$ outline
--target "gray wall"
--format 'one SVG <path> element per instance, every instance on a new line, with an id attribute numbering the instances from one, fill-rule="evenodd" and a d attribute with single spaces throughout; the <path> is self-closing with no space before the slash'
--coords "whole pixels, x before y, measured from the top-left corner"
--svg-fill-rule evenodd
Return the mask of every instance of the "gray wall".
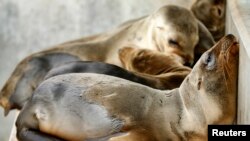
<path id="1" fill-rule="evenodd" d="M 249 10 L 250 5 L 250 1 L 248 0 L 231 0 L 227 2 L 226 31 L 227 33 L 231 33 L 238 37 L 238 40 L 240 44 L 239 68 L 238 83 L 238 108 L 237 123 L 240 124 L 250 124 L 250 101 L 249 103 L 250 97 L 250 89 L 249 85 L 250 73 L 250 39 L 250 8 Z"/>
<path id="2" fill-rule="evenodd" d="M 167 4 L 177 4 L 185 7 L 189 7 L 192 0 L 0 0 L 0 89 L 2 87 L 19 61 L 31 53 L 36 52 L 49 47 L 66 41 L 101 32 L 106 31 L 129 19 L 139 17 L 150 13 L 156 10 L 163 5 Z M 13 123 L 14 113 L 3 119 L 3 113 L 1 108 L 0 113 L 0 141 L 6 141 Z"/>

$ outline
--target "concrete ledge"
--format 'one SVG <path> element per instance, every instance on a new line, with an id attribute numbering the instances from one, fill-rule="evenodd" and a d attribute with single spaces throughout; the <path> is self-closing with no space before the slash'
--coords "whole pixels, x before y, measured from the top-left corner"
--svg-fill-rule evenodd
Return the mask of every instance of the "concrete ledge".
<path id="1" fill-rule="evenodd" d="M 249 10 L 250 5 L 250 1 L 248 0 L 228 0 L 227 3 L 226 24 L 226 34 L 231 33 L 238 37 L 240 45 L 240 52 L 239 65 L 238 86 L 238 110 L 237 123 L 240 124 L 249 124 L 250 122 L 250 107 L 250 101 L 249 103 L 250 97 L 250 84 L 249 86 L 250 80 L 250 8 Z"/>

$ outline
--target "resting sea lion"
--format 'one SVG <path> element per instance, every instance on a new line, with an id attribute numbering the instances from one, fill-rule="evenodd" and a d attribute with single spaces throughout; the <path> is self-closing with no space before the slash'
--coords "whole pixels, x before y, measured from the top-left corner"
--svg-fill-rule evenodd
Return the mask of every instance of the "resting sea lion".
<path id="1" fill-rule="evenodd" d="M 174 72 L 188 71 L 188 74 L 191 70 L 191 68 L 184 66 L 181 58 L 178 56 L 174 54 L 166 54 L 146 49 L 142 49 L 130 47 L 124 47 L 119 50 L 119 57 L 121 61 L 124 68 L 128 70 L 133 72 L 137 72 L 155 75 L 163 74 L 167 73 Z"/>
<path id="2" fill-rule="evenodd" d="M 74 61 L 76 62 L 72 62 L 66 63 L 55 68 L 50 70 L 45 77 L 45 79 L 59 75 L 71 73 L 91 73 L 104 74 L 113 76 L 121 78 L 128 80 L 145 85 L 153 88 L 160 89 L 170 89 L 172 85 L 170 86 L 165 85 L 161 83 L 158 79 L 149 75 L 137 73 L 134 73 L 127 70 L 118 66 L 106 63 L 93 61 Z"/>
<path id="3" fill-rule="evenodd" d="M 161 74 L 153 75 L 143 73 L 139 72 L 131 72 L 123 68 L 110 64 L 101 62 L 85 61 L 76 61 L 74 62 L 66 63 L 55 68 L 50 70 L 45 77 L 45 79 L 55 76 L 70 73 L 93 73 L 104 74 L 113 76 L 129 80 L 138 83 L 154 88 L 163 90 L 176 88 L 180 86 L 181 83 L 187 75 L 191 70 L 190 68 L 183 66 L 179 67 L 175 66 L 171 66 L 171 68 L 168 68 L 164 66 L 162 66 L 162 68 L 157 67 L 163 72 Z M 158 56 L 163 61 L 162 59 L 166 59 L 162 56 Z M 151 53 L 155 55 L 159 53 Z M 155 59 L 158 57 L 155 57 L 151 59 Z M 151 69 L 152 65 L 148 67 Z M 166 64 L 168 64 L 167 61 Z"/>
<path id="4" fill-rule="evenodd" d="M 203 54 L 201 58 L 196 64 L 189 75 L 185 79 L 179 88 L 168 91 L 157 90 L 152 88 L 115 77 L 98 74 L 79 73 L 60 75 L 50 78 L 41 83 L 34 93 L 30 100 L 25 105 L 21 111 L 16 122 L 17 130 L 17 136 L 20 141 L 28 139 L 32 140 L 32 136 L 36 139 L 45 139 L 49 141 L 58 138 L 69 140 L 87 140 L 104 139 L 114 141 L 128 140 L 132 141 L 140 139 L 147 141 L 186 140 L 207 140 L 207 124 L 232 124 L 236 115 L 236 104 L 237 74 L 239 47 L 234 35 L 228 35 L 223 38 L 212 48 Z M 43 136 L 44 133 L 49 136 Z"/>
<path id="5" fill-rule="evenodd" d="M 225 32 L 225 14 L 226 0 L 196 0 L 191 7 L 191 10 L 197 18 L 198 19 L 205 25 L 212 34 L 215 40 L 217 41 L 222 37 L 224 36 Z"/>
<path id="6" fill-rule="evenodd" d="M 83 60 L 86 61 L 99 61 L 121 66 L 121 63 L 118 56 L 118 50 L 128 43 L 137 45 L 138 47 L 145 48 L 162 52 L 175 54 L 179 56 L 186 62 L 193 63 L 194 49 L 196 45 L 201 45 L 209 40 L 213 40 L 211 36 L 204 38 L 199 38 L 199 33 L 207 31 L 198 20 L 196 20 L 192 13 L 187 9 L 172 5 L 168 5 L 161 8 L 152 14 L 134 21 L 129 22 L 110 32 L 89 37 L 87 40 L 84 39 L 62 44 L 50 49 L 46 50 L 30 55 L 19 63 L 10 77 L 0 92 L 0 104 L 5 110 L 5 116 L 10 111 L 8 110 L 15 108 L 19 109 L 23 106 L 25 102 L 32 94 L 34 90 L 44 77 L 49 70 L 59 65 L 67 62 Z M 205 48 L 208 46 L 200 46 L 198 48 Z M 209 33 L 204 35 L 210 35 Z"/>
<path id="7" fill-rule="evenodd" d="M 179 87 L 182 82 L 185 78 L 190 72 L 191 68 L 183 65 L 180 58 L 177 56 L 173 54 L 165 54 L 146 49 L 142 49 L 129 47 L 125 47 L 119 50 L 119 56 L 124 68 L 137 74 L 137 76 L 143 75 L 142 76 L 142 77 L 147 76 L 145 79 L 151 80 L 149 82 L 156 81 L 157 86 L 153 85 L 155 89 L 155 87 L 159 89 L 171 89 Z M 150 75 L 145 75 L 148 74 Z"/>
<path id="8" fill-rule="evenodd" d="M 122 78 L 158 89 L 171 89 L 179 87 L 181 83 L 184 79 L 190 72 L 191 68 L 184 66 L 181 61 L 180 57 L 173 54 L 169 54 L 169 55 L 162 53 L 146 49 L 141 49 L 134 47 L 125 47 L 119 50 L 119 57 L 121 60 L 122 64 L 125 69 L 111 64 L 101 62 L 85 61 L 77 61 L 64 64 L 57 67 L 49 71 L 45 78 L 46 79 L 58 75 L 69 73 L 86 73 L 86 72 L 103 74 L 110 75 Z"/>

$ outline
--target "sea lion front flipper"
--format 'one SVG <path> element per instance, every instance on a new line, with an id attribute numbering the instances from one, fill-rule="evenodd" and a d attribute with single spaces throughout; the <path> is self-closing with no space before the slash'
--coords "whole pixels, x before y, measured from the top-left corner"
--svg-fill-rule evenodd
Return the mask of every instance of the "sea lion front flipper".
<path id="1" fill-rule="evenodd" d="M 205 25 L 198 20 L 197 19 L 198 24 L 199 34 L 199 39 L 198 43 L 195 47 L 195 52 L 194 50 L 195 55 L 195 59 L 194 62 L 197 62 L 202 54 L 214 45 L 215 43 L 214 39 L 212 35 L 209 31 L 205 26 Z"/>
<path id="2" fill-rule="evenodd" d="M 41 132 L 33 130 L 23 130 L 19 133 L 18 134 L 18 140 L 21 141 L 64 141 L 64 140 L 57 138 Z"/>
<path id="3" fill-rule="evenodd" d="M 20 110 L 26 101 L 32 94 L 34 90 L 37 86 L 44 78 L 44 77 L 50 69 L 58 65 L 68 62 L 75 61 L 79 60 L 78 57 L 68 54 L 64 53 L 47 53 L 41 52 L 43 53 L 34 54 L 30 56 L 29 56 L 20 62 L 15 69 L 11 76 L 6 83 L 0 93 L 0 105 L 4 108 L 5 112 L 6 116 L 10 110 L 16 108 Z"/>

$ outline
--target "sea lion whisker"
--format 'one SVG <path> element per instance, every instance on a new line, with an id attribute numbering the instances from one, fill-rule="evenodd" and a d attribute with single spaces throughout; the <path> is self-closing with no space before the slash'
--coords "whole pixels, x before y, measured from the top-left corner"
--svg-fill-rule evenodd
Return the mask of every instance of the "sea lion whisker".
<path id="1" fill-rule="evenodd" d="M 227 79 L 226 79 L 226 72 L 228 71 L 226 69 L 225 67 L 223 67 L 223 79 L 224 79 L 226 86 L 227 91 L 229 91 L 228 83 L 227 83 Z M 229 76 L 230 77 L 230 76 Z M 230 79 L 230 78 L 229 78 Z"/>
<path id="2" fill-rule="evenodd" d="M 226 84 L 227 91 L 229 91 L 228 83 L 227 79 L 229 79 L 229 82 L 232 82 L 233 80 L 230 75 L 227 75 L 230 73 L 227 73 L 231 70 L 229 69 L 227 64 L 229 63 L 229 57 L 226 56 L 229 51 L 228 48 L 226 52 L 224 55 L 225 57 L 222 59 L 223 63 L 221 63 L 226 65 L 223 65 L 223 70 L 222 68 L 223 72 L 223 77 Z"/>

